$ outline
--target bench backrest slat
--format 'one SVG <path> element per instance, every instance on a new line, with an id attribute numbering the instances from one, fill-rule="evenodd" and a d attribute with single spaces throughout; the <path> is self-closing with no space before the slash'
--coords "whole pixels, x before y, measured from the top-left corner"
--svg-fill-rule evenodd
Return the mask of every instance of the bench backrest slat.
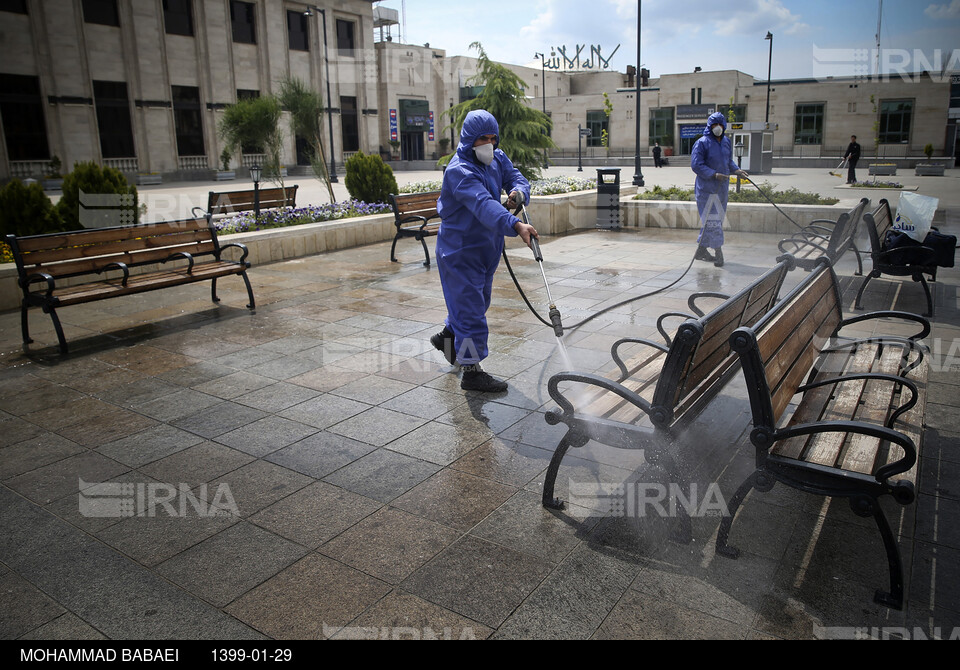
<path id="1" fill-rule="evenodd" d="M 255 208 L 256 193 L 253 189 L 224 192 L 209 192 L 207 210 L 211 215 L 215 215 L 251 211 Z M 296 197 L 298 185 L 291 186 L 259 189 L 259 205 L 261 209 L 266 209 L 280 207 L 294 207 L 296 203 Z"/>
<path id="2" fill-rule="evenodd" d="M 179 252 L 185 252 L 196 257 L 215 253 L 218 245 L 215 233 L 204 218 L 190 220 L 86 230 L 18 238 L 14 246 L 18 264 L 24 274 L 43 272 L 55 278 L 66 277 L 97 272 L 112 263 L 123 263 L 130 267 L 160 262 Z"/>
<path id="3" fill-rule="evenodd" d="M 855 237 L 861 221 L 869 202 L 868 198 L 862 198 L 850 212 L 842 214 L 835 225 L 827 246 L 827 255 L 833 262 L 843 253 Z"/>
<path id="4" fill-rule="evenodd" d="M 871 255 L 875 264 L 880 260 L 878 256 L 883 250 L 883 244 L 893 224 L 892 214 L 887 199 L 881 200 L 877 209 L 872 213 L 866 213 L 864 219 L 871 245 Z"/>
<path id="5" fill-rule="evenodd" d="M 405 194 L 391 194 L 390 197 L 395 217 L 399 220 L 404 217 L 411 217 L 422 216 L 426 218 L 430 218 L 437 215 L 437 200 L 439 197 L 439 192 L 427 192 L 429 193 Z"/>
<path id="6" fill-rule="evenodd" d="M 748 382 L 755 423 L 777 424 L 799 386 L 803 384 L 817 356 L 842 319 L 842 312 L 835 276 L 831 267 L 822 264 L 815 270 L 757 324 L 749 329 L 751 336 L 742 336 L 747 329 L 741 329 L 730 339 L 749 344 L 737 346 Z"/>
<path id="7" fill-rule="evenodd" d="M 792 258 L 780 262 L 738 293 L 701 318 L 689 320 L 680 326 L 666 359 L 653 398 L 655 421 L 668 423 L 694 405 L 705 389 L 713 384 L 733 367 L 737 360 L 729 345 L 729 337 L 740 326 L 753 324 L 772 308 L 778 297 L 781 286 L 792 263 Z"/>

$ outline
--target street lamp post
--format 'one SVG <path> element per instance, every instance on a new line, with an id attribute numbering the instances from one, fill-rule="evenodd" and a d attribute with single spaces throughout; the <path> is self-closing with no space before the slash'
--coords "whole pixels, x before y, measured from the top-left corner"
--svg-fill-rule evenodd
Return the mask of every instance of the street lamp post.
<path id="1" fill-rule="evenodd" d="M 546 117 L 546 93 L 545 70 L 545 55 L 542 53 L 535 53 L 535 58 L 539 58 L 541 61 L 541 78 L 542 100 L 542 105 L 543 113 Z M 543 165 L 545 169 L 548 165 L 547 152 L 546 148 L 544 148 L 543 155 Z"/>
<path id="2" fill-rule="evenodd" d="M 742 158 L 744 147 L 742 139 L 738 139 L 735 145 L 735 154 L 736 154 L 738 170 L 742 169 Z M 741 178 L 738 171 L 736 187 L 736 192 L 739 194 L 741 186 Z"/>
<path id="3" fill-rule="evenodd" d="M 768 69 L 766 105 L 766 114 L 765 121 L 769 124 L 770 110 L 770 89 L 771 79 L 772 57 L 773 33 L 768 31 L 764 39 L 769 40 Z"/>
<path id="4" fill-rule="evenodd" d="M 329 135 L 329 144 L 330 157 L 329 178 L 331 183 L 337 183 L 335 156 L 334 155 L 334 140 L 332 120 L 332 109 L 329 68 L 329 60 L 327 42 L 327 32 L 325 16 L 325 9 L 317 7 L 309 4 L 307 10 L 303 13 L 307 16 L 313 16 L 314 11 L 319 12 L 322 18 L 323 41 L 326 81 L 327 108 Z"/>
<path id="5" fill-rule="evenodd" d="M 641 85 L 642 81 L 641 52 L 641 2 L 638 0 L 637 5 L 638 18 L 637 19 L 637 49 L 636 98 L 636 102 L 635 123 L 636 127 L 635 154 L 635 173 L 632 181 L 633 185 L 641 187 L 644 186 L 644 180 L 641 168 L 640 140 L 641 132 Z"/>
<path id="6" fill-rule="evenodd" d="M 250 169 L 250 175 L 254 185 L 254 220 L 255 222 L 259 219 L 260 203 L 259 185 L 261 177 L 261 167 L 258 165 L 253 165 Z"/>

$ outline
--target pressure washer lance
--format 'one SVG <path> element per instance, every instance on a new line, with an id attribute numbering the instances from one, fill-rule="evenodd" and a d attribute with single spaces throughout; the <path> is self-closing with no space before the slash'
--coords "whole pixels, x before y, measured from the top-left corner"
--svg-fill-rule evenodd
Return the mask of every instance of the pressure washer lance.
<path id="1" fill-rule="evenodd" d="M 530 245 L 534 255 L 534 259 L 538 262 L 543 279 L 549 304 L 549 310 L 548 315 L 557 338 L 563 337 L 563 328 L 560 313 L 553 300 L 543 265 L 543 258 L 539 243 L 536 237 L 531 236 L 530 241 Z M 529 225 L 527 216 L 525 206 L 521 204 L 520 208 L 524 222 Z"/>

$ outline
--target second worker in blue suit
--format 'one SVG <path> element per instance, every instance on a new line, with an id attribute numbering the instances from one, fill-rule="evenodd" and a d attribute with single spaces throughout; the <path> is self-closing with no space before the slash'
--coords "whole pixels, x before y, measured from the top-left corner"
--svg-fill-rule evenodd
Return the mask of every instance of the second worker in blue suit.
<path id="1" fill-rule="evenodd" d="M 499 148 L 499 126 L 493 115 L 484 110 L 473 110 L 465 117 L 456 153 L 445 170 L 438 205 L 441 222 L 436 245 L 436 259 L 448 315 L 443 330 L 430 338 L 433 346 L 442 351 L 450 364 L 459 363 L 463 372 L 460 388 L 485 392 L 503 392 L 508 384 L 494 378 L 480 368 L 480 362 L 487 357 L 488 328 L 485 314 L 490 305 L 493 279 L 504 247 L 504 237 L 518 235 L 529 245 L 531 237 L 538 238 L 536 230 L 513 215 L 512 210 L 529 201 L 530 185 Z M 501 190 L 509 193 L 506 209 L 500 200 Z"/>
<path id="2" fill-rule="evenodd" d="M 691 156 L 691 168 L 696 173 L 695 192 L 701 227 L 695 259 L 711 261 L 718 267 L 723 267 L 724 261 L 721 248 L 724 240 L 722 226 L 728 201 L 729 174 L 738 174 L 744 178 L 748 174 L 739 168 L 733 160 L 732 140 L 725 135 L 726 119 L 722 113 L 717 112 L 710 115 L 700 138 L 694 144 Z M 707 247 L 715 249 L 715 257 L 709 254 Z"/>

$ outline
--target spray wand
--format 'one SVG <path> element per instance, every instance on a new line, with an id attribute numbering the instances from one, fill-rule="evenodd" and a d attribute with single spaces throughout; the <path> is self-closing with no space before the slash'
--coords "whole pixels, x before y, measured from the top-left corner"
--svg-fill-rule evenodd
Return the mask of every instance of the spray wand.
<path id="1" fill-rule="evenodd" d="M 543 258 L 539 243 L 536 237 L 531 236 L 530 245 L 534 255 L 534 259 L 538 262 L 545 287 L 549 304 L 549 310 L 548 315 L 554 331 L 555 335 L 559 338 L 563 336 L 563 328 L 560 313 L 555 304 L 553 299 L 543 265 Z M 525 223 L 529 223 L 525 207 L 522 203 L 519 208 Z"/>

